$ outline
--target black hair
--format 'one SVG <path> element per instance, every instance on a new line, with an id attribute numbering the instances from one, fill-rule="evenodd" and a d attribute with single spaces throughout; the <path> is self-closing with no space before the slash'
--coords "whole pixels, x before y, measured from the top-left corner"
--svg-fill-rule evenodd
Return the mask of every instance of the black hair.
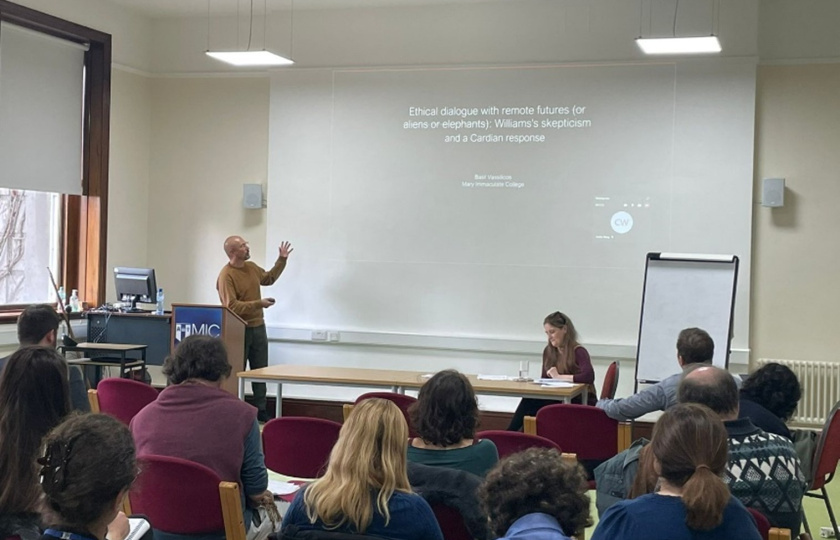
<path id="1" fill-rule="evenodd" d="M 52 306 L 48 304 L 35 304 L 27 307 L 22 311 L 17 320 L 17 330 L 18 342 L 22 345 L 36 345 L 51 331 L 57 331 L 60 324 L 61 320 L 58 314 Z"/>
<path id="2" fill-rule="evenodd" d="M 768 363 L 750 375 L 744 382 L 741 389 L 741 396 L 762 406 L 768 410 L 783 421 L 787 421 L 793 414 L 801 397 L 801 386 L 795 373 L 786 366 L 778 363 Z"/>
<path id="3" fill-rule="evenodd" d="M 469 380 L 461 373 L 452 369 L 440 371 L 430 378 L 421 388 L 418 395 L 418 401 L 409 406 L 409 414 L 412 424 L 423 441 L 434 445 L 445 446 L 453 445 L 465 439 L 474 437 L 479 415 L 476 396 Z"/>

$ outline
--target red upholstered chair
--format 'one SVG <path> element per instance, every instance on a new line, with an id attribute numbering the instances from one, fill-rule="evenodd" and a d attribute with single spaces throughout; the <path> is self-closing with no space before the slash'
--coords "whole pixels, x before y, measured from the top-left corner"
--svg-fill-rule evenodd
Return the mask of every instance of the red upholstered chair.
<path id="1" fill-rule="evenodd" d="M 601 390 L 600 399 L 614 399 L 618 384 L 619 374 L 619 363 L 615 361 L 610 364 L 605 375 Z"/>
<path id="2" fill-rule="evenodd" d="M 826 490 L 825 485 L 832 480 L 840 460 L 840 402 L 838 402 L 829 413 L 816 446 L 813 461 L 813 477 L 808 480 L 806 496 L 822 499 L 825 504 L 836 538 L 840 538 L 840 531 Z M 807 519 L 804 519 L 806 530 L 810 533 Z M 812 493 L 812 491 L 819 491 L 819 493 Z M 805 518 L 804 509 L 802 518 Z"/>
<path id="3" fill-rule="evenodd" d="M 136 414 L 147 405 L 157 399 L 158 391 L 153 387 L 145 383 L 124 378 L 112 377 L 100 381 L 95 392 L 98 400 L 99 412 L 111 415 L 127 425 Z"/>
<path id="4" fill-rule="evenodd" d="M 465 524 L 462 516 L 458 510 L 442 503 L 434 503 L 430 505 L 437 520 L 443 534 L 444 540 L 474 540 Z"/>
<path id="5" fill-rule="evenodd" d="M 747 508 L 747 509 L 754 519 L 761 537 L 764 540 L 769 540 L 769 534 L 771 526 L 768 519 L 764 514 L 757 510 L 752 508 Z"/>
<path id="6" fill-rule="evenodd" d="M 356 399 L 354 404 L 358 404 L 364 400 L 374 398 L 385 399 L 391 401 L 397 405 L 403 413 L 409 428 L 409 437 L 416 437 L 417 434 L 413 428 L 408 412 L 408 408 L 417 401 L 417 399 L 408 395 L 391 392 L 371 392 L 369 393 L 363 394 Z"/>
<path id="7" fill-rule="evenodd" d="M 618 422 L 608 417 L 604 411 L 594 406 L 571 404 L 553 404 L 541 408 L 535 417 L 525 417 L 524 432 L 539 435 L 557 443 L 566 452 L 576 454 L 578 460 L 590 465 L 607 460 L 618 453 Z M 595 488 L 595 480 L 589 480 L 590 490 Z"/>
<path id="8" fill-rule="evenodd" d="M 129 495 L 130 511 L 146 515 L 155 529 L 169 533 L 186 535 L 224 532 L 227 540 L 245 540 L 244 520 L 238 484 L 231 482 L 222 482 L 216 473 L 206 466 L 178 458 L 153 455 L 139 456 L 141 472 Z"/>
<path id="9" fill-rule="evenodd" d="M 544 437 L 536 435 L 518 432 L 498 430 L 488 430 L 476 433 L 476 438 L 491 440 L 496 446 L 500 459 L 529 448 L 553 448 L 562 453 L 561 448 L 554 442 Z"/>
<path id="10" fill-rule="evenodd" d="M 263 428 L 262 437 L 266 465 L 268 469 L 284 475 L 303 478 L 315 478 L 321 476 L 325 470 L 330 453 L 338 438 L 341 424 L 325 419 L 306 417 L 282 417 L 270 420 Z"/>

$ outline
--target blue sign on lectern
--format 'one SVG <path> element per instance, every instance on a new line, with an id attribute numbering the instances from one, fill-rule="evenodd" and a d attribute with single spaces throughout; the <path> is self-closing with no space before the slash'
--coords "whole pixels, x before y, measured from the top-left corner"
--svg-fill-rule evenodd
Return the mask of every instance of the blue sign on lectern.
<path id="1" fill-rule="evenodd" d="M 196 334 L 208 335 L 214 337 L 220 337 L 221 333 L 223 310 L 221 307 L 203 307 L 180 306 L 175 310 L 174 331 L 174 340 L 173 345 L 176 346 L 185 338 L 191 335 Z"/>

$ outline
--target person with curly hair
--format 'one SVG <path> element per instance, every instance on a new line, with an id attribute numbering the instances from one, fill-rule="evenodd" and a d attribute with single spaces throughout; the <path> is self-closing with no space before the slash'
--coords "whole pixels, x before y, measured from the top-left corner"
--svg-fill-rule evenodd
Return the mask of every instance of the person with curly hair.
<path id="1" fill-rule="evenodd" d="M 194 334 L 181 341 L 164 363 L 163 372 L 167 377 L 169 385 L 161 392 L 156 400 L 145 407 L 131 420 L 130 429 L 136 443 L 138 455 L 152 454 L 181 458 L 206 466 L 218 474 L 221 480 L 239 483 L 246 529 L 252 523 L 253 515 L 252 505 L 258 505 L 272 496 L 267 490 L 268 478 L 257 419 L 257 409 L 223 390 L 221 386 L 232 370 L 224 343 L 220 339 L 205 335 Z M 170 540 L 179 537 L 173 534 L 160 532 L 155 535 L 160 539 L 166 534 Z"/>
<path id="2" fill-rule="evenodd" d="M 557 450 L 532 448 L 507 457 L 491 470 L 478 493 L 483 509 L 489 518 L 490 532 L 501 540 L 509 539 L 524 540 L 567 540 L 582 533 L 586 527 L 592 524 L 590 516 L 590 501 L 585 474 L 580 466 L 565 461 Z"/>
<path id="3" fill-rule="evenodd" d="M 409 441 L 408 458 L 410 462 L 462 470 L 483 477 L 498 461 L 498 451 L 493 441 L 474 439 L 479 415 L 476 395 L 469 380 L 456 370 L 444 370 L 431 377 L 420 389 L 417 402 L 411 405 L 409 412 L 412 424 L 419 435 Z"/>
<path id="4" fill-rule="evenodd" d="M 792 434 L 785 423 L 793 414 L 801 397 L 801 388 L 797 376 L 786 366 L 776 363 L 769 363 L 751 374 L 743 383 L 740 393 L 739 418 L 749 418 L 753 424 L 768 433 L 772 433 L 792 439 Z"/>
<path id="5" fill-rule="evenodd" d="M 721 477 L 727 469 L 729 448 L 726 428 L 718 416 L 706 406 L 694 403 L 682 403 L 667 409 L 655 424 L 650 446 L 654 459 L 654 467 L 659 476 L 659 491 L 630 500 L 621 501 L 610 507 L 602 517 L 591 540 L 671 540 L 718 539 L 761 540 L 754 520 L 742 503 L 733 495 Z"/>

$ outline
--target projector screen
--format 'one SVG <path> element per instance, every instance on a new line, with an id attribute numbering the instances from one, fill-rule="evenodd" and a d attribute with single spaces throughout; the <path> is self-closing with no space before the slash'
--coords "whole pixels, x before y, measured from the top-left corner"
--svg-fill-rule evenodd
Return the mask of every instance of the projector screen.
<path id="1" fill-rule="evenodd" d="M 586 343 L 636 345 L 646 252 L 655 251 L 735 254 L 743 260 L 736 312 L 736 345 L 747 346 L 755 69 L 751 62 L 719 62 L 465 68 L 428 68 L 282 71 L 272 78 L 268 202 L 268 254 L 285 238 L 296 246 L 279 307 L 267 312 L 269 323 L 287 327 L 507 339 L 540 339 L 543 316 L 558 309 L 570 315 Z"/>

